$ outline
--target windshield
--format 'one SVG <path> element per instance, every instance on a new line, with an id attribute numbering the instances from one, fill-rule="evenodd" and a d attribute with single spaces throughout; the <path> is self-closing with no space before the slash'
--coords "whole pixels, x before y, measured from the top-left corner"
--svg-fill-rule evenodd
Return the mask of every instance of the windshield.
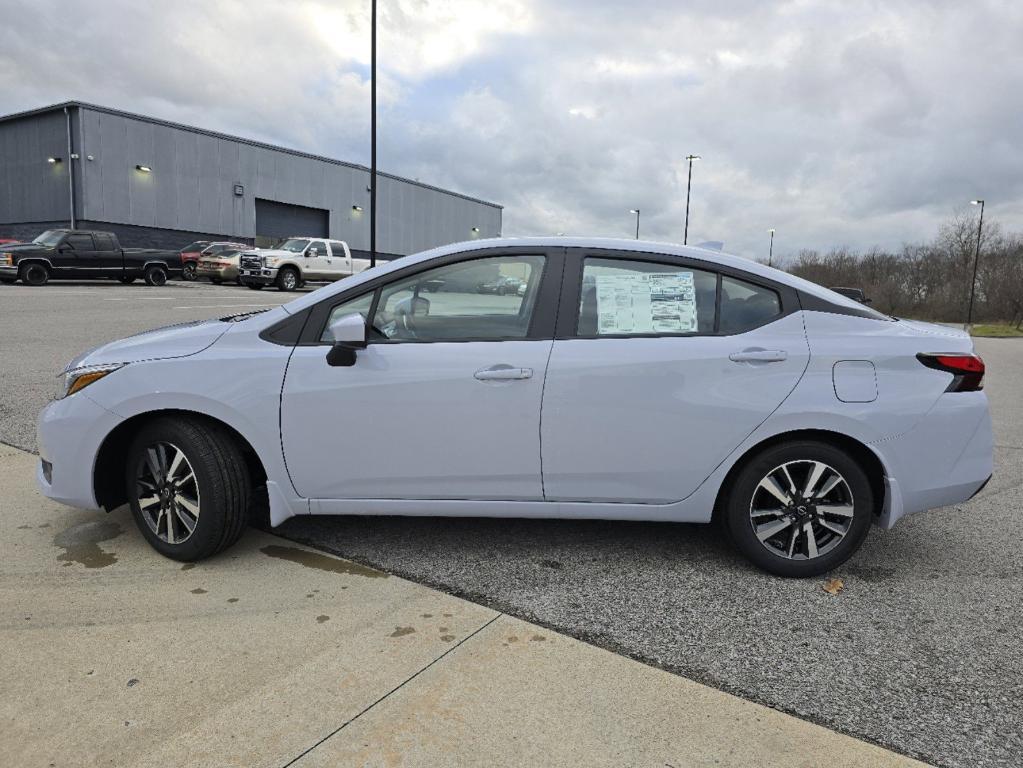
<path id="1" fill-rule="evenodd" d="M 32 241 L 33 243 L 46 246 L 51 246 L 56 245 L 65 234 L 65 230 L 49 230 L 42 233 Z"/>
<path id="2" fill-rule="evenodd" d="M 180 253 L 192 253 L 201 251 L 205 248 L 208 243 L 205 241 L 196 241 L 181 249 Z"/>
<path id="3" fill-rule="evenodd" d="M 309 240 L 305 239 L 289 239 L 279 246 L 279 250 L 284 250 L 295 253 L 301 253 L 305 250 L 309 243 Z"/>

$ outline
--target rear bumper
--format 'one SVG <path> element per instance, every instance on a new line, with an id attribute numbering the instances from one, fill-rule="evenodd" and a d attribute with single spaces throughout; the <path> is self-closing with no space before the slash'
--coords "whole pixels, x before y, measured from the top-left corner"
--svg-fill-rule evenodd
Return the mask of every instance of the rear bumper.
<path id="1" fill-rule="evenodd" d="M 886 467 L 886 500 L 882 514 L 877 522 L 882 528 L 891 528 L 901 517 L 919 511 L 961 503 L 970 499 L 986 484 L 993 474 L 993 436 L 986 396 L 983 392 L 943 394 L 928 414 L 908 433 L 870 445 Z"/>
<path id="2" fill-rule="evenodd" d="M 196 270 L 196 275 L 201 278 L 214 278 L 224 280 L 236 280 L 239 276 L 239 272 L 238 268 L 234 267 L 219 269 L 211 269 L 198 266 Z"/>

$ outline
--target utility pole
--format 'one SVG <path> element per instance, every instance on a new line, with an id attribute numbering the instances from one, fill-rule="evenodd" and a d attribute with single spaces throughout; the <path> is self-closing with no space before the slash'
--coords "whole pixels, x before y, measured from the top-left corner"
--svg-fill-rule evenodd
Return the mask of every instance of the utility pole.
<path id="1" fill-rule="evenodd" d="M 967 322 L 968 327 L 972 325 L 976 283 L 979 258 L 979 251 L 981 243 L 981 235 L 982 231 L 985 201 L 982 199 L 971 201 L 971 204 L 980 206 L 980 214 L 978 227 L 974 262 Z"/>
<path id="2" fill-rule="evenodd" d="M 640 222 L 640 209 L 630 209 L 630 213 L 634 213 L 636 216 L 635 239 L 639 240 Z"/>
<path id="3" fill-rule="evenodd" d="M 688 173 L 685 220 L 684 231 L 684 246 L 687 242 L 689 217 L 690 198 L 692 171 L 692 165 L 694 160 L 700 159 L 700 156 L 693 154 L 685 156 L 689 164 Z"/>
<path id="4" fill-rule="evenodd" d="M 371 156 L 370 191 L 370 266 L 375 268 L 377 255 L 376 238 L 377 196 L 377 0 L 371 0 Z"/>
<path id="5" fill-rule="evenodd" d="M 772 228 L 768 230 L 770 234 L 770 240 L 769 261 L 768 266 L 773 266 L 773 243 L 775 231 L 776 229 Z"/>

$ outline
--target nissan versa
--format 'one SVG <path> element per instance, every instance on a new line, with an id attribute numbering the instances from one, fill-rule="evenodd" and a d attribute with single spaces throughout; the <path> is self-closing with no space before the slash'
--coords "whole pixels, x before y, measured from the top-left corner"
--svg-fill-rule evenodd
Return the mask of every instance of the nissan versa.
<path id="1" fill-rule="evenodd" d="M 72 361 L 61 376 L 56 399 L 40 414 L 38 483 L 45 495 L 72 506 L 113 509 L 128 502 L 141 532 L 160 553 L 185 562 L 210 557 L 239 539 L 256 495 L 266 494 L 273 526 L 295 515 L 356 514 L 589 518 L 690 522 L 721 520 L 738 549 L 755 564 L 778 575 L 807 576 L 831 570 L 858 551 L 872 523 L 888 529 L 906 514 L 968 500 L 992 474 L 992 435 L 980 361 L 967 334 L 946 327 L 892 318 L 819 286 L 743 259 L 697 248 L 628 241 L 558 238 L 487 240 L 438 248 L 360 273 L 271 310 L 163 328 L 102 346 Z M 476 286 L 505 279 L 522 281 L 524 290 L 481 294 Z"/>

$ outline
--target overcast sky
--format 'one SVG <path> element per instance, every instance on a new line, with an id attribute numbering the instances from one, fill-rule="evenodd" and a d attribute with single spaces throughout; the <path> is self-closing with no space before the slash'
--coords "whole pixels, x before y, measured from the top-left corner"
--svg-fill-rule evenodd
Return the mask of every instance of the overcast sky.
<path id="1" fill-rule="evenodd" d="M 1009 230 L 1023 230 L 1023 1 L 918 2 L 714 0 L 605 2 L 590 0 L 380 0 L 379 167 L 505 205 L 504 234 L 633 235 L 634 207 L 641 208 L 643 237 L 680 242 L 685 202 L 685 154 L 703 156 L 694 166 L 689 241 L 723 240 L 728 251 L 766 258 L 769 228 L 776 227 L 776 255 L 837 245 L 898 247 L 902 242 L 932 238 L 939 224 L 975 197 L 988 199 L 987 216 Z M 368 164 L 369 0 L 317 2 L 78 0 L 0 0 L 0 114 L 72 98 Z"/>

